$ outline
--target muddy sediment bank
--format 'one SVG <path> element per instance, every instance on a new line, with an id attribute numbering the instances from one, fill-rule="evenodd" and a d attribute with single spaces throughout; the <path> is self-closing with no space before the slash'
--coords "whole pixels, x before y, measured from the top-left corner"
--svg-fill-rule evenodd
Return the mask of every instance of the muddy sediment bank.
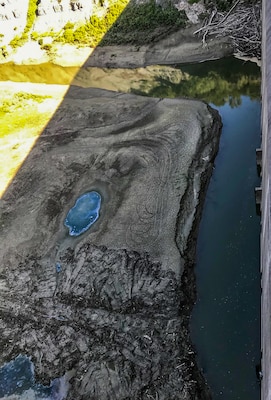
<path id="1" fill-rule="evenodd" d="M 8 361 L 20 353 L 30 355 L 34 361 L 37 378 L 45 383 L 73 368 L 74 372 L 68 399 L 146 399 L 157 396 L 161 399 L 207 399 L 210 395 L 196 364 L 195 355 L 189 339 L 188 320 L 194 297 L 194 284 L 191 276 L 196 233 L 203 194 L 212 171 L 213 161 L 217 151 L 221 124 L 218 114 L 202 102 L 179 99 L 156 99 L 95 89 L 71 87 L 59 107 L 5 193 L 1 201 L 1 301 L 0 324 L 2 352 L 0 362 Z M 89 190 L 96 190 L 103 196 L 100 217 L 90 230 L 77 238 L 70 238 L 63 222 L 68 211 L 78 197 Z"/>

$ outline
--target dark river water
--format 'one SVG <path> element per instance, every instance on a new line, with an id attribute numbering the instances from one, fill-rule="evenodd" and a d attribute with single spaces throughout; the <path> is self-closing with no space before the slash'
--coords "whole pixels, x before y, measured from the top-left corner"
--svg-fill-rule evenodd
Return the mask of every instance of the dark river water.
<path id="1" fill-rule="evenodd" d="M 213 394 L 213 400 L 260 400 L 260 385 L 256 378 L 255 367 L 260 361 L 260 243 L 260 218 L 256 213 L 254 189 L 260 182 L 256 166 L 255 149 L 260 146 L 261 139 L 260 69 L 253 63 L 229 58 L 227 59 L 179 67 L 184 74 L 184 79 L 174 83 L 162 76 L 156 79 L 157 85 L 145 91 L 150 95 L 165 97 L 194 97 L 208 102 L 219 111 L 222 118 L 223 126 L 219 150 L 205 201 L 198 237 L 196 266 L 197 300 L 191 319 L 191 329 L 192 339 L 198 355 L 198 360 Z M 136 93 L 143 92 L 149 85 L 145 82 Z"/>
<path id="2" fill-rule="evenodd" d="M 197 248 L 196 272 L 198 297 L 191 320 L 192 339 L 198 354 L 198 360 L 213 394 L 213 400 L 260 400 L 260 388 L 256 378 L 255 366 L 260 360 L 260 288 L 259 255 L 260 217 L 256 214 L 254 188 L 259 185 L 259 179 L 257 175 L 255 149 L 260 146 L 260 70 L 255 64 L 230 58 L 221 60 L 192 65 L 169 67 L 160 67 L 156 76 L 138 81 L 136 87 L 128 84 L 132 92 L 151 96 L 166 97 L 185 97 L 198 98 L 208 102 L 219 111 L 223 121 L 223 127 L 219 151 L 205 201 L 199 232 Z M 47 397 L 50 392 L 47 387 L 43 395 Z M 21 377 L 17 376 L 14 382 L 20 381 Z M 21 386 L 16 393 L 22 394 Z M 39 386 L 39 397 L 42 390 Z M 11 388 L 8 394 L 14 393 Z"/>
<path id="3" fill-rule="evenodd" d="M 152 94 L 162 91 L 162 87 L 167 85 L 166 91 L 171 97 L 181 95 L 200 98 L 208 102 L 219 111 L 223 122 L 223 126 L 219 152 L 216 159 L 204 206 L 197 244 L 196 274 L 197 286 L 197 301 L 191 319 L 191 327 L 192 339 L 198 354 L 198 359 L 212 392 L 214 400 L 260 400 L 260 385 L 256 378 L 255 367 L 260 361 L 260 256 L 259 251 L 260 229 L 260 217 L 256 214 L 254 188 L 259 185 L 255 157 L 255 149 L 260 146 L 261 117 L 260 90 L 260 69 L 254 64 L 230 58 L 228 59 L 180 67 L 192 78 L 184 82 L 183 92 L 180 84 L 166 85 L 165 80 L 161 80 L 161 86 L 152 90 Z"/>
<path id="4" fill-rule="evenodd" d="M 196 271 L 198 300 L 193 312 L 191 324 L 192 337 L 198 352 L 199 360 L 213 393 L 213 399 L 234 400 L 253 400 L 260 399 L 260 388 L 256 379 L 255 366 L 260 360 L 260 293 L 259 254 L 260 218 L 256 215 L 254 193 L 254 189 L 259 183 L 255 162 L 255 148 L 259 146 L 260 138 L 260 103 L 245 96 L 241 96 L 241 105 L 232 109 L 228 103 L 218 108 L 224 123 L 219 152 L 216 160 L 214 172 L 208 190 L 198 237 Z"/>
<path id="5" fill-rule="evenodd" d="M 254 189 L 260 182 L 256 166 L 255 149 L 260 146 L 261 139 L 260 69 L 253 63 L 229 58 L 227 59 L 179 67 L 186 76 L 181 82 L 173 83 L 162 77 L 157 78 L 159 84 L 145 91 L 150 95 L 174 97 L 182 96 L 199 98 L 208 102 L 219 111 L 223 122 L 223 126 L 219 151 L 206 197 L 198 236 L 196 265 L 197 301 L 191 319 L 191 329 L 192 339 L 198 354 L 198 360 L 213 394 L 213 400 L 260 400 L 260 385 L 256 378 L 255 367 L 260 361 L 260 249 L 260 218 L 256 213 Z M 141 85 L 141 90 L 148 87 L 146 82 Z"/>
<path id="6" fill-rule="evenodd" d="M 198 298 L 191 320 L 192 337 L 198 352 L 199 361 L 213 393 L 214 400 L 260 400 L 260 388 L 256 378 L 255 365 L 260 362 L 260 281 L 259 262 L 260 217 L 256 214 L 254 188 L 259 185 L 255 157 L 255 149 L 260 146 L 260 119 L 261 107 L 259 99 L 260 89 L 253 85 L 250 89 L 247 85 L 241 86 L 237 82 L 233 97 L 229 97 L 224 104 L 214 101 L 213 107 L 218 109 L 223 121 L 223 127 L 219 150 L 206 198 L 198 237 L 196 271 Z M 255 67 L 255 78 L 260 72 L 255 66 L 235 60 L 229 60 L 228 71 L 239 69 L 242 75 L 248 77 Z M 230 62 L 237 66 L 231 69 Z M 209 62 L 207 69 L 212 68 Z M 249 78 L 242 80 L 249 82 Z"/>

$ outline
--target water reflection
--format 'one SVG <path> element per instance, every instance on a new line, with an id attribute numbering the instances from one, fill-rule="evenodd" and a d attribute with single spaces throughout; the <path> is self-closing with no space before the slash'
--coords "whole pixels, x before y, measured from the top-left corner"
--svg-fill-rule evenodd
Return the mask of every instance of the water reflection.
<path id="1" fill-rule="evenodd" d="M 171 77 L 163 74 L 163 69 L 160 69 L 160 74 L 155 77 L 151 85 L 149 81 L 142 81 L 137 89 L 132 89 L 133 93 L 157 97 L 168 97 L 172 98 L 181 97 L 197 98 L 217 106 L 221 106 L 227 103 L 233 108 L 241 105 L 242 99 L 242 95 L 248 96 L 252 99 L 259 99 L 260 93 L 259 89 L 261 80 L 260 79 L 259 69 L 256 64 L 249 62 L 245 62 L 231 57 L 226 59 L 185 66 L 176 66 L 175 71 L 174 82 Z"/>
<path id="2" fill-rule="evenodd" d="M 254 63 L 241 61 L 230 56 L 229 58 L 190 65 L 165 66 L 160 65 L 148 66 L 144 68 L 129 69 L 125 68 L 110 68 L 84 67 L 79 70 L 74 67 L 64 67 L 48 63 L 28 66 L 9 63 L 0 65 L 0 81 L 10 80 L 16 82 L 25 82 L 55 84 L 71 84 L 83 87 L 92 87 L 123 92 L 127 92 L 154 97 L 167 97 L 171 98 L 182 97 L 197 98 L 220 107 L 227 103 L 232 107 L 237 107 L 242 103 L 241 95 L 248 96 L 252 99 L 259 99 L 260 93 L 260 75 L 258 66 Z M 78 72 L 74 78 L 76 70 Z"/>

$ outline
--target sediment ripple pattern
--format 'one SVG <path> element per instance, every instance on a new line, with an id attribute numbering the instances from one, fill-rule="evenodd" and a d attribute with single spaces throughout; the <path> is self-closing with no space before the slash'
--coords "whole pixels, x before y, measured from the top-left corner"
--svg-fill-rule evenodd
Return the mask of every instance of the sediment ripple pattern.
<path id="1" fill-rule="evenodd" d="M 218 115 L 202 102 L 179 99 L 155 99 L 94 89 L 72 87 L 3 197 L 1 205 L 0 330 L 0 364 L 22 353 L 32 357 L 38 379 L 48 384 L 50 380 L 72 370 L 68 400 L 119 400 L 123 399 L 196 400 L 210 398 L 202 377 L 197 367 L 188 332 L 189 314 L 194 298 L 192 271 L 196 231 L 202 196 L 212 169 L 212 162 L 217 151 L 220 125 Z M 99 219 L 86 232 L 77 237 L 70 237 L 64 223 L 67 213 L 80 195 L 96 190 L 102 197 Z"/>

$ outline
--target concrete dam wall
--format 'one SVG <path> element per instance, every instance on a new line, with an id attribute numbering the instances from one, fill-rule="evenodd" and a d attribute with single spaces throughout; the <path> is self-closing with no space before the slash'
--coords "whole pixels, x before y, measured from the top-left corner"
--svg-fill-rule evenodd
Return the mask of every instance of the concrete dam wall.
<path id="1" fill-rule="evenodd" d="M 263 374 L 262 385 L 262 400 L 271 400 L 271 295 L 271 240 L 270 209 L 271 169 L 271 4 L 270 0 L 263 0 L 263 11 L 262 15 L 263 19 L 262 59 L 262 192 L 261 211 L 262 215 L 261 248 L 261 262 L 262 284 L 262 370 Z"/>

